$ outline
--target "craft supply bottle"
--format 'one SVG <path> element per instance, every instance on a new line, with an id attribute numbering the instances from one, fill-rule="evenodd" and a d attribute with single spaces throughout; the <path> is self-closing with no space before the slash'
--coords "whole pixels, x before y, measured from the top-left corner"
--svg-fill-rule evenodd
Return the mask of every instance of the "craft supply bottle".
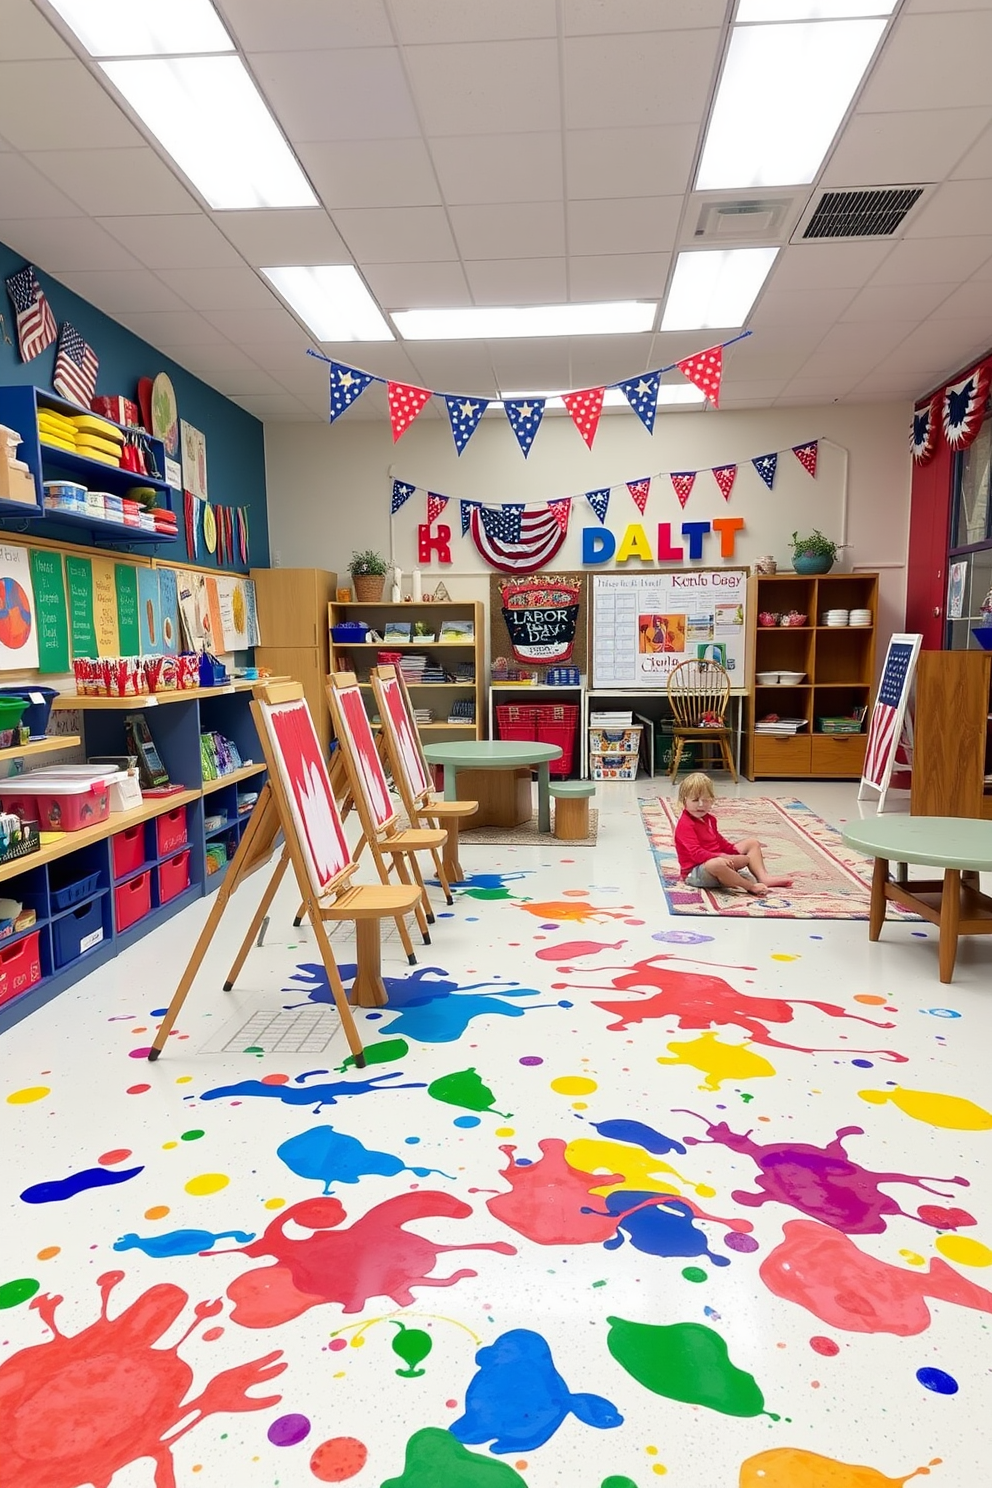
<path id="1" fill-rule="evenodd" d="M 412 573 L 412 598 L 414 602 L 420 602 L 422 598 L 422 576 L 420 571 L 415 569 Z"/>
<path id="2" fill-rule="evenodd" d="M 394 566 L 390 595 L 390 599 L 392 603 L 399 603 L 402 599 L 402 571 Z"/>

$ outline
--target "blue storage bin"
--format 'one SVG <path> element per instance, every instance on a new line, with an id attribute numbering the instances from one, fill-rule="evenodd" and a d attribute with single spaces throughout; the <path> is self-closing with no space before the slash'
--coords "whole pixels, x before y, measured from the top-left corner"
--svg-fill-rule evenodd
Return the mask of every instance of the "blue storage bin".
<path id="1" fill-rule="evenodd" d="M 53 924 L 54 958 L 56 969 L 67 965 L 105 939 L 103 900 L 101 896 L 77 907 Z"/>
<path id="2" fill-rule="evenodd" d="M 29 704 L 22 717 L 22 724 L 27 726 L 32 736 L 43 736 L 47 728 L 53 700 L 58 695 L 58 690 L 50 687 L 30 683 L 17 686 L 13 685 L 0 687 L 0 696 L 18 696 L 27 698 L 32 694 L 42 696 L 43 702 Z"/>
<path id="3" fill-rule="evenodd" d="M 99 887 L 100 875 L 98 871 L 60 888 L 52 887 L 51 893 L 53 912 L 57 913 L 64 911 L 90 897 Z"/>

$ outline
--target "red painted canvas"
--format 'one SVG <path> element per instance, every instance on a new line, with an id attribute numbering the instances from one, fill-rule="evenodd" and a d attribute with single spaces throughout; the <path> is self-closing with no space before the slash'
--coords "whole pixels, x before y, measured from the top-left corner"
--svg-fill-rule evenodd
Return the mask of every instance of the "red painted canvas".
<path id="1" fill-rule="evenodd" d="M 312 887 L 319 893 L 350 863 L 350 854 L 309 710 L 304 700 L 284 704 L 261 704 L 262 715 L 274 749 L 281 779 L 294 817 L 299 841 L 304 850 Z"/>
<path id="2" fill-rule="evenodd" d="M 382 828 L 389 824 L 395 816 L 385 775 L 360 690 L 356 685 L 335 691 L 341 713 L 343 729 L 347 736 L 346 740 L 363 783 L 365 796 L 377 827 Z"/>
<path id="3" fill-rule="evenodd" d="M 384 679 L 382 685 L 384 702 L 394 729 L 398 745 L 399 763 L 404 772 L 411 793 L 416 796 L 429 789 L 430 783 L 426 776 L 399 682 L 395 679 Z"/>

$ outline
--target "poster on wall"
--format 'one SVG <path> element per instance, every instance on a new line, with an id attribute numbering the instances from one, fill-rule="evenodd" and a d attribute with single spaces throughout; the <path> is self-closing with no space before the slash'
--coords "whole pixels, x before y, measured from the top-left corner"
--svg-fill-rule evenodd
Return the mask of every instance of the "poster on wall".
<path id="1" fill-rule="evenodd" d="M 0 670 L 37 668 L 39 652 L 29 554 L 24 548 L 0 544 Z"/>
<path id="2" fill-rule="evenodd" d="M 30 554 L 31 575 L 34 595 L 38 648 L 38 670 L 42 673 L 67 673 L 70 665 L 68 620 L 64 572 L 61 554 L 50 550 L 32 550 Z"/>
<path id="3" fill-rule="evenodd" d="M 173 655 L 178 654 L 179 626 L 178 585 L 176 571 L 168 568 L 158 569 L 159 596 L 161 623 L 161 646 L 164 654 Z"/>
<path id="4" fill-rule="evenodd" d="M 139 568 L 137 572 L 138 582 L 138 610 L 139 628 L 142 654 L 156 655 L 162 653 L 161 612 L 159 593 L 158 575 L 156 571 Z"/>
<path id="5" fill-rule="evenodd" d="M 93 577 L 91 560 L 68 555 L 65 560 L 65 568 L 68 596 L 71 648 L 71 653 L 74 659 L 95 659 L 98 654 L 94 617 Z"/>
<path id="6" fill-rule="evenodd" d="M 538 580 L 512 580 L 501 584 L 502 614 L 510 639 L 513 656 L 521 662 L 550 665 L 567 662 L 572 657 L 580 611 L 581 589 L 579 582 L 549 576 Z"/>
<path id="7" fill-rule="evenodd" d="M 250 610 L 254 611 L 254 603 L 249 607 L 248 590 L 255 590 L 252 581 L 235 576 L 221 575 L 212 581 L 216 586 L 220 627 L 219 647 L 225 652 L 242 651 L 257 643 L 251 639 Z"/>
<path id="8" fill-rule="evenodd" d="M 121 655 L 119 629 L 115 567 L 111 559 L 97 557 L 92 560 L 94 621 L 98 656 L 110 658 Z"/>
<path id="9" fill-rule="evenodd" d="M 207 483 L 206 442 L 205 435 L 190 424 L 180 420 L 180 430 L 183 489 L 202 501 L 207 501 Z"/>
<path id="10" fill-rule="evenodd" d="M 964 606 L 964 596 L 968 565 L 966 560 L 949 564 L 948 584 L 947 617 L 951 619 L 962 619 Z"/>
<path id="11" fill-rule="evenodd" d="M 133 565 L 118 563 L 115 567 L 115 579 L 120 656 L 133 656 L 140 653 L 140 633 L 138 621 L 138 591 L 136 570 Z"/>
<path id="12" fill-rule="evenodd" d="M 207 606 L 205 576 L 199 572 L 179 570 L 177 574 L 177 594 L 182 635 L 182 649 L 198 652 L 202 650 L 206 635 L 205 618 Z"/>
<path id="13" fill-rule="evenodd" d="M 732 689 L 746 688 L 746 569 L 698 570 L 678 570 L 600 575 L 594 577 L 593 622 L 593 687 L 626 690 L 664 689 L 671 671 L 683 661 L 694 659 L 716 660 L 728 670 Z"/>

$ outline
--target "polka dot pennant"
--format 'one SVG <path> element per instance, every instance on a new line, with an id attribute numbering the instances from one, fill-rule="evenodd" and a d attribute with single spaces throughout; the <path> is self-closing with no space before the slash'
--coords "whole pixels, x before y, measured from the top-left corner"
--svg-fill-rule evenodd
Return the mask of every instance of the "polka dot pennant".
<path id="1" fill-rule="evenodd" d="M 590 450 L 594 441 L 602 409 L 605 388 L 601 387 L 583 390 L 563 395 L 563 401 L 574 423 Z"/>
<path id="2" fill-rule="evenodd" d="M 815 478 L 817 470 L 818 446 L 818 439 L 792 447 L 793 451 L 797 458 L 810 475 Z"/>
<path id="3" fill-rule="evenodd" d="M 689 381 L 702 391 L 713 407 L 718 409 L 722 370 L 722 346 L 715 346 L 676 363 L 677 367 Z"/>
<path id="4" fill-rule="evenodd" d="M 388 381 L 388 402 L 392 429 L 393 441 L 395 444 L 422 410 L 433 394 L 429 390 L 410 385 Z"/>
<path id="5" fill-rule="evenodd" d="M 449 497 L 428 492 L 426 506 L 426 518 L 428 527 L 441 515 L 448 503 Z"/>
<path id="6" fill-rule="evenodd" d="M 729 500 L 736 477 L 738 465 L 733 464 L 727 466 L 714 468 L 712 473 L 725 500 Z"/>
<path id="7" fill-rule="evenodd" d="M 644 513 L 650 489 L 651 479 L 649 477 L 625 483 L 630 494 L 642 516 Z"/>
<path id="8" fill-rule="evenodd" d="M 332 423 L 351 406 L 366 389 L 374 379 L 371 375 L 353 367 L 333 361 L 330 364 L 330 413 L 329 422 Z"/>
<path id="9" fill-rule="evenodd" d="M 684 510 L 692 490 L 696 476 L 696 472 L 671 472 L 670 478 L 681 507 Z"/>
<path id="10" fill-rule="evenodd" d="M 772 490 L 777 466 L 778 453 L 771 453 L 754 458 L 751 462 L 757 472 L 768 488 Z"/>

